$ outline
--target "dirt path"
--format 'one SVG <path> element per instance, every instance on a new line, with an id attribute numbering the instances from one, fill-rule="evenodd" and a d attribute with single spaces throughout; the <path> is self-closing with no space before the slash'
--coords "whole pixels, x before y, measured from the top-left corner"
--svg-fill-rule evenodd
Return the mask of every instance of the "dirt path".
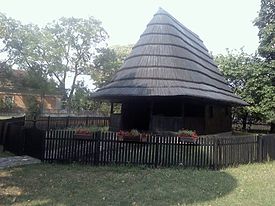
<path id="1" fill-rule="evenodd" d="M 29 156 L 13 156 L 9 157 L 4 157 L 0 158 L 0 169 L 2 169 L 10 167 L 25 165 L 30 164 L 35 164 L 40 163 L 42 162 L 38 159 L 33 158 Z"/>

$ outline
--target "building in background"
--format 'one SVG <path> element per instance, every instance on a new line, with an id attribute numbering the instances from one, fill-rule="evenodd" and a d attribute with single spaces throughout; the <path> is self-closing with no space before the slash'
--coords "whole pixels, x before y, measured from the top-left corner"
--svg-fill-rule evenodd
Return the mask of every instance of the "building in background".
<path id="1" fill-rule="evenodd" d="M 61 110 L 61 105 L 62 95 L 57 91 L 49 93 L 43 93 L 38 89 L 26 87 L 23 82 L 23 80 L 27 74 L 25 70 L 9 70 L 11 71 L 0 70 L 0 109 L 1 115 L 10 114 L 18 115 L 21 114 L 26 114 L 29 108 L 34 105 L 37 104 L 40 113 L 59 113 Z"/>

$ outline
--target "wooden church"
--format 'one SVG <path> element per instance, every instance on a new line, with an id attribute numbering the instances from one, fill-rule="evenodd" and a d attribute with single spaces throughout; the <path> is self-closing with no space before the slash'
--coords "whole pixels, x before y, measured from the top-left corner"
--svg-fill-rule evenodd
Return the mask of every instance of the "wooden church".
<path id="1" fill-rule="evenodd" d="M 140 131 L 177 131 L 183 128 L 192 130 L 196 130 L 198 134 L 210 134 L 231 131 L 231 108 L 235 106 L 248 105 L 233 93 L 199 36 L 194 33 L 183 25 L 167 12 L 163 9 L 159 9 L 152 19 L 120 69 L 113 77 L 110 83 L 93 93 L 92 98 L 107 100 L 112 103 L 110 129 L 114 131 L 136 129 Z M 113 105 L 121 104 L 121 113 L 114 113 Z"/>

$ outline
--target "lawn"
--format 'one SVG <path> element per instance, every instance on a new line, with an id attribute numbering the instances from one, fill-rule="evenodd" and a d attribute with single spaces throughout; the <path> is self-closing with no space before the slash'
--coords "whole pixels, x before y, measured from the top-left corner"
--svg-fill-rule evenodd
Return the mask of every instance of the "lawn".
<path id="1" fill-rule="evenodd" d="M 242 166 L 236 168 L 231 168 L 220 171 L 197 170 L 177 168 L 168 168 L 152 169 L 144 167 L 96 167 L 76 165 L 59 165 L 51 164 L 29 165 L 27 166 L 0 170 L 0 205 L 100 205 L 205 205 L 271 205 L 275 205 L 275 162 Z"/>

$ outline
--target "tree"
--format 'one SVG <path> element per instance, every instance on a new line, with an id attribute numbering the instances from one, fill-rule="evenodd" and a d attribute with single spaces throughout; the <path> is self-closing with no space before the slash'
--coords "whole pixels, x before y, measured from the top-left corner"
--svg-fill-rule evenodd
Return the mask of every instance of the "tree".
<path id="1" fill-rule="evenodd" d="M 76 85 L 75 92 L 74 97 L 73 95 L 72 101 L 71 108 L 75 111 L 79 112 L 84 110 L 88 110 L 89 108 L 88 103 L 89 105 L 89 99 L 90 90 L 84 86 L 84 82 L 80 81 L 78 81 Z"/>
<path id="2" fill-rule="evenodd" d="M 78 76 L 82 74 L 88 74 L 93 66 L 92 61 L 97 49 L 101 46 L 108 36 L 106 32 L 101 25 L 101 22 L 91 17 L 88 19 L 66 18 L 61 18 L 59 21 L 48 24 L 44 30 L 45 44 L 42 55 L 45 60 L 50 75 L 53 75 L 58 81 L 62 88 L 65 88 L 65 84 L 69 73 L 72 74 L 73 79 L 68 96 L 68 101 L 70 104 L 75 90 Z"/>
<path id="3" fill-rule="evenodd" d="M 129 45 L 125 46 L 117 46 L 109 48 L 105 48 L 98 50 L 98 54 L 95 58 L 93 64 L 94 62 L 94 68 L 91 73 L 92 78 L 94 81 L 94 85 L 98 88 L 102 87 L 103 86 L 110 81 L 113 76 L 118 69 L 120 68 L 123 63 L 125 59 L 130 53 L 132 46 L 133 45 Z"/>
<path id="4" fill-rule="evenodd" d="M 85 87 L 83 82 L 82 81 L 78 81 L 76 88 L 76 90 L 72 100 L 72 108 L 73 110 L 78 112 L 85 111 L 89 111 L 96 115 L 103 115 L 108 116 L 110 112 L 110 107 L 109 103 L 98 101 L 91 100 L 89 96 L 90 96 L 91 91 L 86 87 Z"/>
<path id="5" fill-rule="evenodd" d="M 260 42 L 258 49 L 259 54 L 267 60 L 270 61 L 275 59 L 275 36 L 274 38 L 275 30 L 275 1 L 273 0 L 261 0 L 261 8 L 259 14 L 259 15 L 255 20 L 253 24 L 259 28 L 259 32 L 258 34 Z M 273 61 L 273 65 L 274 67 L 274 63 Z"/>
<path id="6" fill-rule="evenodd" d="M 259 14 L 259 16 L 255 19 L 254 24 L 258 27 L 259 31 L 258 36 L 259 36 L 260 44 L 258 48 L 258 51 L 261 56 L 265 59 L 265 63 L 266 67 L 268 67 L 271 73 L 274 73 L 275 63 L 275 35 L 274 37 L 275 31 L 275 1 L 273 0 L 261 0 L 261 8 Z M 273 76 L 271 80 L 272 81 L 273 89 L 270 90 L 270 94 L 266 97 L 271 97 L 270 101 L 272 101 L 272 96 L 273 96 L 272 92 L 274 92 L 275 82 L 275 77 Z M 271 132 L 275 134 L 275 116 L 273 116 L 271 122 Z M 265 102 L 271 104 L 273 103 L 271 102 Z"/>
<path id="7" fill-rule="evenodd" d="M 62 90 L 67 99 L 69 107 L 76 87 L 78 76 L 82 74 L 88 74 L 93 67 L 92 60 L 96 53 L 96 49 L 103 46 L 104 42 L 108 36 L 106 32 L 101 25 L 101 22 L 91 17 L 87 19 L 75 18 L 62 18 L 49 24 L 44 28 L 40 28 L 37 26 L 32 24 L 24 25 L 20 22 L 0 14 L 0 26 L 1 24 L 0 38 L 3 44 L 1 51 L 7 54 L 7 62 L 18 67 L 29 70 L 38 70 L 48 77 L 51 77 L 55 79 Z M 73 80 L 68 94 L 66 94 L 65 85 L 69 75 L 72 75 Z"/>
<path id="8" fill-rule="evenodd" d="M 215 57 L 215 60 L 218 64 L 223 74 L 229 83 L 234 93 L 242 97 L 245 101 L 249 103 L 250 105 L 246 107 L 238 108 L 235 114 L 243 119 L 243 127 L 245 130 L 245 125 L 248 117 L 255 121 L 260 120 L 271 121 L 275 116 L 275 89 L 272 81 L 275 77 L 275 71 L 270 71 L 270 68 L 266 66 L 265 62 L 256 55 L 249 55 L 242 51 L 235 53 L 231 51 L 227 51 L 227 55 L 219 55 Z"/>

